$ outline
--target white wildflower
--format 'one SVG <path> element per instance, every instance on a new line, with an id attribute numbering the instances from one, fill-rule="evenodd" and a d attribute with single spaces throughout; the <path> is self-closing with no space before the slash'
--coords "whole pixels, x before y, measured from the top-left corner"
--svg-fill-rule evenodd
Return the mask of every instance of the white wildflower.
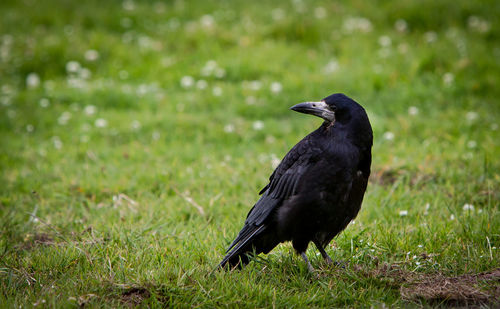
<path id="1" fill-rule="evenodd" d="M 371 21 L 366 18 L 360 17 L 350 17 L 346 19 L 345 19 L 342 27 L 345 32 L 350 33 L 356 31 L 362 32 L 364 33 L 371 32 L 373 28 Z"/>
<path id="2" fill-rule="evenodd" d="M 84 109 L 84 113 L 89 116 L 94 115 L 96 113 L 97 109 L 94 105 L 86 105 Z"/>
<path id="3" fill-rule="evenodd" d="M 306 7 L 303 1 L 301 0 L 292 0 L 294 7 L 295 5 L 295 9 L 298 13 L 302 13 L 305 12 L 306 8 Z"/>
<path id="4" fill-rule="evenodd" d="M 394 28 L 399 32 L 406 32 L 408 28 L 408 26 L 407 22 L 403 19 L 398 19 L 395 23 Z"/>
<path id="5" fill-rule="evenodd" d="M 272 154 L 271 155 L 271 163 L 272 169 L 276 169 L 277 168 L 281 161 L 274 153 Z"/>
<path id="6" fill-rule="evenodd" d="M 282 90 L 282 84 L 278 82 L 272 82 L 270 88 L 271 92 L 275 93 L 276 94 L 281 92 Z"/>
<path id="7" fill-rule="evenodd" d="M 373 72 L 377 74 L 380 74 L 383 70 L 383 69 L 382 65 L 378 64 L 374 64 L 372 68 Z"/>
<path id="8" fill-rule="evenodd" d="M 163 57 L 161 60 L 161 65 L 164 67 L 168 67 L 172 66 L 176 62 L 174 58 L 172 57 Z"/>
<path id="9" fill-rule="evenodd" d="M 317 19 L 324 19 L 326 17 L 327 13 L 325 9 L 326 8 L 320 7 L 316 7 L 314 11 L 314 14 Z"/>
<path id="10" fill-rule="evenodd" d="M 65 25 L 63 29 L 64 33 L 68 36 L 70 36 L 74 33 L 74 29 L 72 25 Z"/>
<path id="11" fill-rule="evenodd" d="M 470 122 L 472 122 L 478 119 L 478 113 L 476 112 L 471 111 L 466 114 L 466 120 Z"/>
<path id="12" fill-rule="evenodd" d="M 230 133 L 234 132 L 235 128 L 233 124 L 228 124 L 224 126 L 224 132 L 229 133 Z"/>
<path id="13" fill-rule="evenodd" d="M 222 88 L 217 86 L 215 86 L 214 88 L 213 86 L 212 93 L 215 96 L 221 96 L 222 94 Z"/>
<path id="14" fill-rule="evenodd" d="M 250 81 L 249 86 L 250 89 L 256 91 L 261 89 L 262 85 L 262 83 L 260 81 L 256 80 L 252 81 Z"/>
<path id="15" fill-rule="evenodd" d="M 124 28 L 128 28 L 132 26 L 132 21 L 130 18 L 126 17 L 125 17 L 120 20 L 120 25 Z M 131 33 L 128 32 L 124 34 L 124 35 L 122 38 L 123 42 L 128 43 L 132 40 L 132 36 Z"/>
<path id="16" fill-rule="evenodd" d="M 147 92 L 148 94 L 149 88 L 147 84 L 146 84 L 141 84 L 137 87 L 136 91 L 137 95 L 142 96 L 144 96 Z"/>
<path id="17" fill-rule="evenodd" d="M 125 70 L 120 70 L 118 73 L 119 78 L 123 80 L 128 78 L 129 77 L 129 73 Z"/>
<path id="18" fill-rule="evenodd" d="M 1 104 L 4 106 L 10 106 L 11 104 L 11 98 L 7 96 L 4 96 L 0 98 Z"/>
<path id="19" fill-rule="evenodd" d="M 196 83 L 196 87 L 201 90 L 206 89 L 208 85 L 208 83 L 204 80 L 198 80 Z"/>
<path id="20" fill-rule="evenodd" d="M 266 143 L 271 144 L 275 143 L 276 142 L 276 138 L 275 137 L 271 135 L 267 135 L 265 141 Z"/>
<path id="21" fill-rule="evenodd" d="M 200 22 L 202 26 L 206 28 L 210 28 L 214 26 L 215 22 L 215 20 L 211 15 L 205 14 L 207 15 L 203 15 L 200 19 Z"/>
<path id="22" fill-rule="evenodd" d="M 408 109 L 408 114 L 412 116 L 418 115 L 419 111 L 419 109 L 418 108 L 414 106 L 410 106 Z"/>
<path id="23" fill-rule="evenodd" d="M 67 78 L 67 80 L 68 86 L 74 88 L 78 88 L 82 89 L 86 87 L 86 83 L 85 80 L 75 77 L 71 76 Z"/>
<path id="24" fill-rule="evenodd" d="M 208 60 L 205 65 L 201 70 L 201 75 L 204 76 L 210 76 L 214 72 L 217 67 L 217 64 L 215 60 Z"/>
<path id="25" fill-rule="evenodd" d="M 69 120 L 71 117 L 71 113 L 67 112 L 63 112 L 58 119 L 59 120 L 57 120 L 60 125 L 66 125 Z"/>
<path id="26" fill-rule="evenodd" d="M 429 32 L 424 33 L 424 38 L 427 43 L 432 43 L 436 41 L 437 41 L 437 36 L 436 32 L 432 31 L 427 31 Z"/>
<path id="27" fill-rule="evenodd" d="M 474 211 L 474 206 L 471 204 L 470 204 L 467 203 L 463 205 L 463 210 L 466 211 Z"/>
<path id="28" fill-rule="evenodd" d="M 389 48 L 382 48 L 378 51 L 378 55 L 382 58 L 388 58 L 391 54 L 391 49 Z"/>
<path id="29" fill-rule="evenodd" d="M 223 78 L 226 74 L 226 72 L 224 68 L 217 67 L 214 72 L 215 77 L 219 78 Z"/>
<path id="30" fill-rule="evenodd" d="M 88 132 L 91 128 L 91 127 L 88 123 L 84 123 L 81 127 L 81 130 L 85 132 Z"/>
<path id="31" fill-rule="evenodd" d="M 9 109 L 8 108 L 7 113 L 8 118 L 12 119 L 13 118 L 17 115 L 17 112 L 15 110 Z"/>
<path id="32" fill-rule="evenodd" d="M 386 35 L 379 37 L 378 42 L 382 47 L 389 47 L 392 43 L 392 41 L 390 37 Z"/>
<path id="33" fill-rule="evenodd" d="M 283 9 L 279 8 L 276 8 L 271 11 L 272 18 L 276 21 L 281 20 L 285 17 L 285 11 Z"/>
<path id="34" fill-rule="evenodd" d="M 452 213 L 450 216 L 450 220 L 454 220 L 455 218 L 455 217 Z"/>
<path id="35" fill-rule="evenodd" d="M 85 52 L 84 57 L 87 61 L 96 61 L 99 57 L 99 52 L 93 49 L 90 49 Z"/>
<path id="36" fill-rule="evenodd" d="M 8 94 L 6 95 L 14 94 L 15 92 L 15 90 L 11 85 L 7 84 L 3 84 L 0 89 L 3 94 Z"/>
<path id="37" fill-rule="evenodd" d="M 155 140 L 159 140 L 160 138 L 160 132 L 156 131 L 155 130 L 152 134 L 152 139 Z"/>
<path id="38" fill-rule="evenodd" d="M 195 82 L 193 77 L 189 76 L 183 76 L 181 79 L 181 86 L 184 88 L 189 88 L 193 86 Z"/>
<path id="39" fill-rule="evenodd" d="M 257 101 L 255 97 L 253 96 L 247 96 L 245 99 L 246 104 L 250 105 L 254 105 L 256 102 Z"/>
<path id="40" fill-rule="evenodd" d="M 476 31 L 480 33 L 484 33 L 488 32 L 491 28 L 491 24 L 489 22 L 482 18 L 477 16 L 470 16 L 468 19 L 468 27 L 472 30 Z"/>
<path id="41" fill-rule="evenodd" d="M 339 64 L 337 60 L 333 59 L 332 58 L 326 65 L 323 70 L 324 70 L 324 72 L 328 74 L 337 71 L 339 67 Z"/>
<path id="42" fill-rule="evenodd" d="M 426 203 L 425 206 L 425 208 L 424 215 L 428 215 L 428 212 L 430 208 L 430 203 Z"/>
<path id="43" fill-rule="evenodd" d="M 139 121 L 135 120 L 134 119 L 131 123 L 131 127 L 133 130 L 137 130 L 141 128 L 141 123 Z"/>
<path id="44" fill-rule="evenodd" d="M 50 101 L 46 98 L 41 98 L 39 101 L 39 105 L 43 108 L 47 108 L 50 104 Z"/>
<path id="45" fill-rule="evenodd" d="M 82 68 L 79 72 L 78 70 L 78 77 L 82 78 L 83 79 L 88 79 L 92 76 L 92 72 L 90 72 L 90 70 L 86 68 Z"/>
<path id="46" fill-rule="evenodd" d="M 53 138 L 52 136 L 52 141 L 55 148 L 57 149 L 61 149 L 63 145 L 63 144 L 59 137 L 58 136 L 54 136 Z"/>
<path id="47" fill-rule="evenodd" d="M 175 30 L 179 28 L 181 24 L 179 20 L 180 19 L 173 17 L 175 18 L 171 18 L 168 22 L 168 26 L 170 30 Z"/>
<path id="48" fill-rule="evenodd" d="M 471 149 L 478 147 L 477 146 L 477 145 L 476 141 L 472 140 L 471 140 L 467 142 L 467 147 Z"/>
<path id="49" fill-rule="evenodd" d="M 384 133 L 383 136 L 384 139 L 389 141 L 393 140 L 395 136 L 393 132 L 388 131 Z"/>
<path id="50" fill-rule="evenodd" d="M 122 2 L 122 8 L 127 11 L 133 11 L 135 9 L 135 5 L 133 1 L 131 0 L 126 0 Z"/>
<path id="51" fill-rule="evenodd" d="M 408 215 L 408 211 L 406 210 L 403 210 L 399 211 L 399 216 L 402 217 L 407 216 Z"/>
<path id="52" fill-rule="evenodd" d="M 98 128 L 102 128 L 106 127 L 108 123 L 106 119 L 100 118 L 99 118 L 95 120 L 94 125 Z"/>
<path id="53" fill-rule="evenodd" d="M 88 135 L 82 135 L 80 138 L 80 142 L 85 143 L 89 142 L 90 138 Z"/>
<path id="54" fill-rule="evenodd" d="M 40 78 L 38 74 L 34 73 L 29 73 L 26 78 L 26 84 L 28 88 L 35 88 L 39 86 L 40 84 Z"/>
<path id="55" fill-rule="evenodd" d="M 83 79 L 89 79 L 91 76 L 92 75 L 90 70 L 87 68 L 81 68 L 78 73 L 78 76 Z"/>
<path id="56" fill-rule="evenodd" d="M 450 85 L 454 82 L 455 77 L 453 73 L 448 72 L 443 75 L 443 80 L 444 84 L 449 86 Z"/>
<path id="57" fill-rule="evenodd" d="M 406 54 L 408 52 L 409 48 L 408 44 L 406 43 L 400 43 L 397 48 L 399 53 L 404 54 Z"/>
<path id="58" fill-rule="evenodd" d="M 81 68 L 81 66 L 79 62 L 75 61 L 70 61 L 66 63 L 66 71 L 69 73 L 77 73 Z"/>
<path id="59" fill-rule="evenodd" d="M 161 2 L 155 2 L 154 5 L 153 10 L 158 14 L 162 14 L 166 11 L 166 7 L 165 3 Z"/>
<path id="60" fill-rule="evenodd" d="M 258 120 L 254 122 L 253 121 L 252 127 L 253 129 L 259 131 L 257 130 L 262 130 L 264 127 L 264 123 L 262 121 Z"/>
<path id="61" fill-rule="evenodd" d="M 466 160 L 470 160 L 474 158 L 474 154 L 471 152 L 466 152 L 466 153 L 462 155 L 462 158 Z"/>

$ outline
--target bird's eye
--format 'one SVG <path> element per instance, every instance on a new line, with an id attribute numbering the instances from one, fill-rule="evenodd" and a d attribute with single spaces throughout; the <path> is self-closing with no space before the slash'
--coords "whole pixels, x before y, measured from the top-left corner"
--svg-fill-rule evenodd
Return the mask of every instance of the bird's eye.
<path id="1" fill-rule="evenodd" d="M 330 108 L 332 111 L 336 111 L 337 109 L 338 108 L 334 105 L 331 105 Z"/>

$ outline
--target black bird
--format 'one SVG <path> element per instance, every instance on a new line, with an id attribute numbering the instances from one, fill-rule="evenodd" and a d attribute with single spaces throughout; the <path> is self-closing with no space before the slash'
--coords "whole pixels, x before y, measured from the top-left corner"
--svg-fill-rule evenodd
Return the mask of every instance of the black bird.
<path id="1" fill-rule="evenodd" d="M 322 125 L 303 139 L 290 150 L 269 178 L 269 183 L 260 191 L 261 197 L 249 212 L 242 230 L 229 247 L 228 252 L 219 265 L 221 268 L 229 264 L 231 268 L 248 263 L 252 254 L 267 253 L 280 243 L 286 241 L 291 241 L 294 249 L 305 261 L 309 270 L 313 269 L 305 253 L 310 241 L 314 243 L 326 261 L 333 262 L 324 249 L 335 236 L 340 233 L 359 212 L 370 174 L 371 158 L 371 150 L 373 138 L 372 129 L 366 113 L 362 106 L 344 94 L 337 93 L 329 96 L 318 102 L 304 102 L 290 108 L 297 112 L 315 115 L 324 119 Z"/>

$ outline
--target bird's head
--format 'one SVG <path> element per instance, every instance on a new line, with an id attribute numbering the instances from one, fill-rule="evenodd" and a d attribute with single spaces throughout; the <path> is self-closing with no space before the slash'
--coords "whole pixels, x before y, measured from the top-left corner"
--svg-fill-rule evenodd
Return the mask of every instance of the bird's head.
<path id="1" fill-rule="evenodd" d="M 335 93 L 317 102 L 308 102 L 300 103 L 291 107 L 292 110 L 303 113 L 318 116 L 333 125 L 337 121 L 342 123 L 350 120 L 353 111 L 362 107 L 352 99 L 341 93 Z"/>

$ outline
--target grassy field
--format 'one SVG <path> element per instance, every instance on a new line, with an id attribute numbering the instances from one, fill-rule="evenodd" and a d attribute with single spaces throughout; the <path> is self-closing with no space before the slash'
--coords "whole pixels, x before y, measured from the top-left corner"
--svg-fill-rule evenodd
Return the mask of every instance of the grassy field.
<path id="1" fill-rule="evenodd" d="M 484 304 L 495 308 L 499 302 L 500 232 L 500 2 L 496 1 L 270 1 L 67 1 L 2 0 L 0 10 L 0 307 L 130 306 L 213 307 L 389 307 Z M 290 244 L 283 244 L 239 272 L 213 272 L 277 163 L 292 146 L 320 124 L 320 120 L 290 111 L 288 107 L 303 101 L 320 99 L 334 92 L 344 92 L 365 106 L 374 130 L 372 176 L 359 217 L 326 249 L 333 259 L 346 262 L 343 268 L 327 266 L 312 245 L 307 252 L 320 277 L 311 276 L 302 260 L 294 254 Z"/>

